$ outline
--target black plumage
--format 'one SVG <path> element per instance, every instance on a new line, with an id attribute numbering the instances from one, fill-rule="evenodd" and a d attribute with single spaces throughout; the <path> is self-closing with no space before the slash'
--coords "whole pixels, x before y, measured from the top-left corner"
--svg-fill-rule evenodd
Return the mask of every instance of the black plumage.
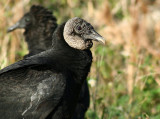
<path id="1" fill-rule="evenodd" d="M 46 50 L 50 48 L 51 48 L 52 41 L 52 37 L 53 33 L 57 27 L 57 21 L 56 17 L 52 15 L 52 12 L 41 6 L 37 5 L 33 5 L 30 9 L 30 11 L 25 14 L 16 24 L 8 28 L 8 32 L 10 32 L 16 29 L 21 28 L 25 29 L 24 36 L 25 36 L 25 40 L 27 43 L 29 51 L 29 54 L 28 54 L 23 57 L 28 57 Z"/>
<path id="2" fill-rule="evenodd" d="M 54 33 L 53 38 L 54 42 L 52 48 L 48 50 L 27 58 L 17 62 L 1 70 L 0 71 L 0 115 L 1 119 L 22 119 L 20 118 L 29 119 L 69 119 L 73 116 L 74 111 L 83 82 L 86 78 L 91 66 L 92 60 L 92 55 L 90 49 L 92 45 L 92 40 L 103 41 L 102 37 L 94 31 L 93 27 L 85 21 L 79 18 L 72 18 L 65 23 L 59 26 Z M 74 41 L 74 45 L 72 45 L 70 41 Z M 81 49 L 83 46 L 83 50 Z"/>
<path id="3" fill-rule="evenodd" d="M 27 42 L 29 50 L 29 54 L 28 54 L 24 56 L 25 58 L 36 54 L 51 48 L 52 40 L 52 35 L 55 30 L 57 27 L 58 26 L 57 23 L 56 17 L 52 15 L 52 12 L 41 6 L 37 5 L 33 5 L 30 9 L 30 11 L 23 16 L 16 24 L 10 27 L 9 26 L 8 32 L 10 32 L 18 28 L 24 28 L 25 30 L 24 34 L 25 38 L 26 43 Z M 89 102 L 90 97 L 89 94 L 89 90 L 88 85 L 86 80 L 85 80 L 80 93 L 79 98 L 76 109 L 74 114 L 73 119 L 84 119 L 85 113 L 87 110 L 89 106 L 90 100 Z"/>

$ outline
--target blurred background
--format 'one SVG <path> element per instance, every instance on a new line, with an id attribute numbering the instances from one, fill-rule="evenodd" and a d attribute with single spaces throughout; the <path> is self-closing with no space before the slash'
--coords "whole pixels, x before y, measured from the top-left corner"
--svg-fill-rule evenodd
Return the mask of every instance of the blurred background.
<path id="1" fill-rule="evenodd" d="M 95 28 L 106 40 L 107 44 L 103 45 L 96 43 L 92 49 L 94 59 L 90 74 L 87 79 L 90 87 L 91 102 L 90 107 L 86 115 L 86 119 L 160 119 L 160 0 L 51 0 L 47 1 L 43 0 L 1 0 L 0 3 L 0 68 L 2 68 L 21 59 L 27 52 L 27 46 L 24 40 L 23 30 L 17 30 L 11 33 L 6 33 L 7 28 L 17 22 L 23 15 L 25 13 L 29 11 L 31 5 L 36 4 L 42 5 L 52 11 L 57 18 L 59 24 L 75 16 L 81 17 L 91 23 Z"/>

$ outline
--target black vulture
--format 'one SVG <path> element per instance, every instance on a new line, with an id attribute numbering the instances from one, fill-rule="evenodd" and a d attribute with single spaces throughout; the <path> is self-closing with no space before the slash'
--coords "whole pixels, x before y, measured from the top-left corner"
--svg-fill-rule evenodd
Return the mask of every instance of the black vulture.
<path id="1" fill-rule="evenodd" d="M 90 50 L 93 44 L 92 40 L 104 42 L 104 38 L 98 34 L 90 24 L 81 18 L 75 17 L 60 25 L 58 27 L 53 35 L 53 41 L 51 49 L 49 49 L 38 54 L 28 57 L 13 64 L 1 70 L 0 71 L 0 115 L 1 119 L 57 119 L 71 119 L 75 109 L 78 99 L 79 94 L 83 83 L 89 73 L 92 61 L 92 54 Z"/>
<path id="2" fill-rule="evenodd" d="M 29 50 L 29 54 L 25 55 L 24 58 L 31 56 L 51 48 L 52 40 L 52 35 L 55 30 L 57 27 L 58 26 L 57 23 L 56 17 L 52 15 L 52 12 L 45 8 L 41 6 L 37 5 L 33 5 L 30 9 L 30 11 L 25 14 L 16 24 L 8 28 L 8 32 L 10 32 L 16 29 L 21 28 L 25 29 L 24 35 L 25 37 L 25 41 L 27 42 Z M 79 98 L 74 115 L 72 118 L 75 119 L 84 119 L 85 113 L 87 110 L 89 106 L 90 102 L 89 90 L 87 82 L 87 80 L 84 80 L 84 85 L 83 83 L 82 88 L 80 93 Z"/>
<path id="3" fill-rule="evenodd" d="M 57 22 L 56 17 L 52 15 L 52 12 L 48 10 L 41 6 L 37 5 L 33 5 L 30 9 L 30 11 L 25 14 L 24 15 L 16 24 L 8 28 L 8 32 L 10 32 L 16 29 L 20 28 L 25 29 L 24 36 L 25 36 L 25 40 L 27 43 L 29 51 L 29 54 L 28 54 L 23 57 L 28 57 L 46 50 L 50 48 L 52 43 L 52 37 L 53 33 L 57 27 Z"/>

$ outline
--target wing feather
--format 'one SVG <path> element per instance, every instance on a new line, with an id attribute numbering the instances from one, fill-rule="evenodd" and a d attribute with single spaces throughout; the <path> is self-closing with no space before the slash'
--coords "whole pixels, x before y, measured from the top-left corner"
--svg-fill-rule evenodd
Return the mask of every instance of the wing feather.
<path id="1" fill-rule="evenodd" d="M 6 73 L 1 73 L 0 78 L 0 115 L 1 119 L 11 118 L 12 116 L 12 119 L 16 119 L 24 117 L 28 118 L 39 119 L 40 117 L 44 117 L 48 115 L 52 110 L 54 110 L 61 100 L 62 99 L 66 84 L 64 75 L 55 71 L 44 65 L 32 66 L 34 65 L 27 65 L 23 67 L 21 66 L 17 68 L 12 68 Z M 19 65 L 14 65 L 17 66 Z"/>

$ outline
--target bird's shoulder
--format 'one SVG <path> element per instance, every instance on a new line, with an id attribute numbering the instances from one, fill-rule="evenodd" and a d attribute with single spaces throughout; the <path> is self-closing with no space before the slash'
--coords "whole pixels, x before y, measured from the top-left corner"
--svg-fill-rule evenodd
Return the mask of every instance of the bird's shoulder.
<path id="1" fill-rule="evenodd" d="M 49 62 L 50 64 L 52 59 L 50 58 L 49 57 L 52 51 L 51 50 L 47 50 L 47 51 L 42 52 L 38 54 L 31 56 L 16 62 L 0 70 L 0 76 L 6 73 L 14 71 L 12 72 L 14 72 L 18 69 L 23 69 L 23 68 L 27 70 L 32 67 L 36 67 L 38 66 L 45 67 L 43 66 L 47 67 L 49 66 Z"/>

